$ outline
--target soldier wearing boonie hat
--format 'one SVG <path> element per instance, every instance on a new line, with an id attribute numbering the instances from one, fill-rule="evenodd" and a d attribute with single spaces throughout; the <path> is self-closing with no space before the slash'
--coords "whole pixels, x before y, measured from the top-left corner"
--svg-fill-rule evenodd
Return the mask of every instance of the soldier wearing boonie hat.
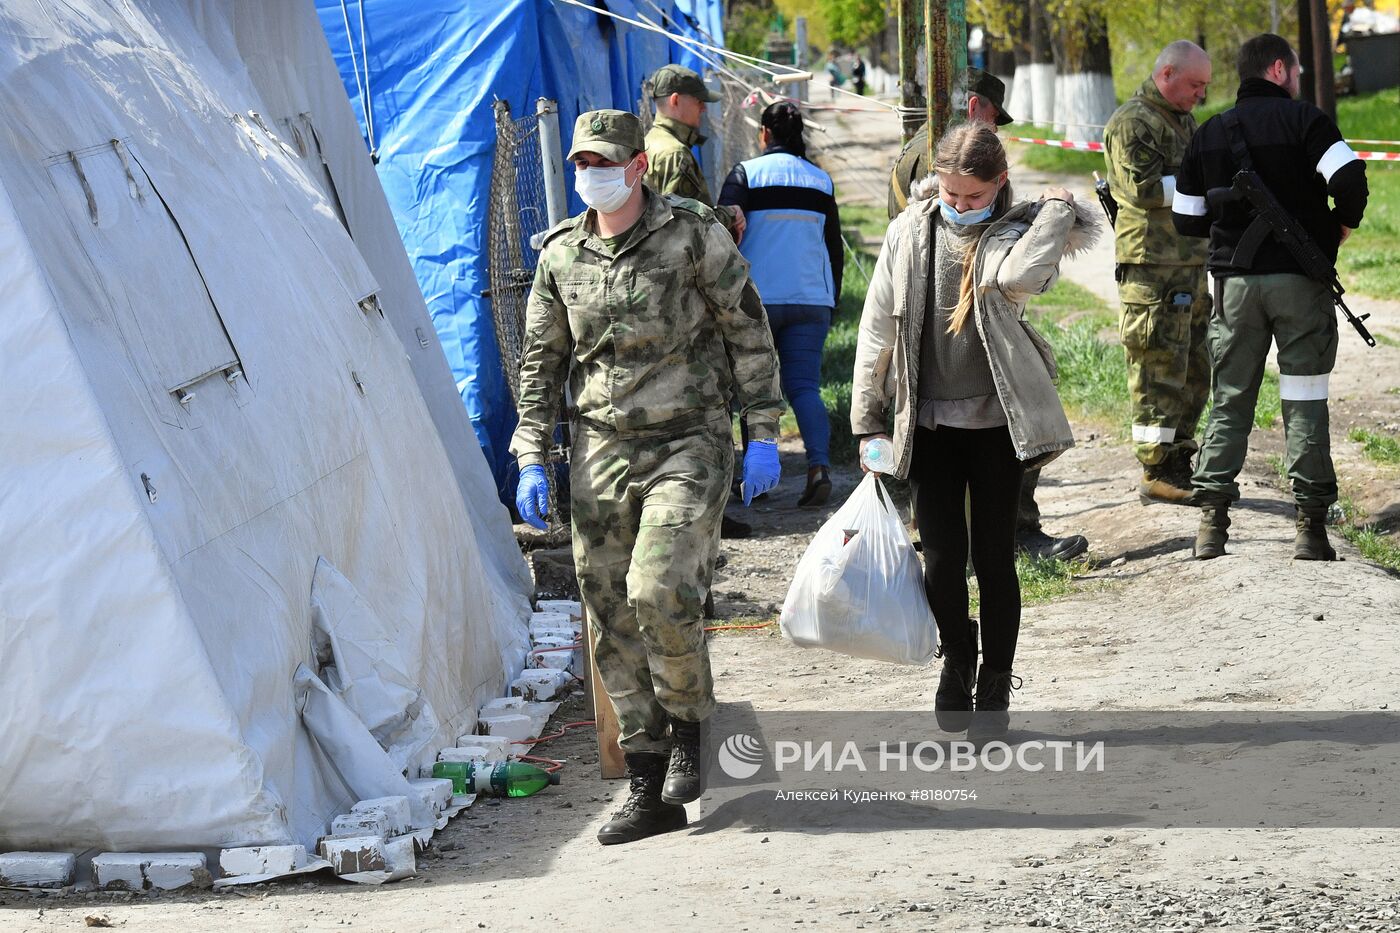
<path id="1" fill-rule="evenodd" d="M 546 529 L 551 478 L 545 467 L 566 383 L 572 390 L 570 474 L 574 556 L 581 597 L 590 618 L 594 662 L 617 714 L 631 788 L 626 802 L 597 834 L 603 844 L 625 843 L 686 826 L 685 805 L 704 792 L 704 724 L 715 707 L 713 683 L 705 641 L 703 612 L 734 461 L 729 421 L 733 397 L 759 437 L 776 438 L 782 405 L 772 339 L 761 304 L 745 305 L 748 264 L 709 208 L 693 200 L 661 196 L 640 183 L 648 162 L 637 116 L 609 109 L 579 115 L 569 153 L 578 194 L 590 208 L 545 233 L 527 309 L 519 380 L 518 425 L 510 447 L 521 468 L 515 504 L 525 522 Z M 742 476 L 752 496 L 772 488 L 780 477 L 776 443 L 755 442 L 762 449 L 745 457 Z"/>

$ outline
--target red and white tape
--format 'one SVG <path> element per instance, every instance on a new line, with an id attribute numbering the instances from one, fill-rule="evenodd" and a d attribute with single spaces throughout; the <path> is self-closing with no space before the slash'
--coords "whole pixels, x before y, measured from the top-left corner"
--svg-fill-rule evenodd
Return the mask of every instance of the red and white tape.
<path id="1" fill-rule="evenodd" d="M 1104 146 L 1101 142 L 1046 139 L 1023 137 L 1004 137 L 1007 141 L 1027 144 L 1042 145 L 1064 149 L 1079 151 L 1096 152 L 1104 152 Z M 1358 151 L 1354 154 L 1363 161 L 1373 161 L 1400 162 L 1400 152 L 1364 151 Z M 1369 141 L 1373 143 L 1378 141 Z"/>
<path id="2" fill-rule="evenodd" d="M 1044 139 L 1024 137 L 1005 137 L 1007 141 L 1049 146 L 1080 151 L 1100 152 L 1104 150 L 1103 143 L 1090 141 L 1082 142 L 1064 140 Z"/>

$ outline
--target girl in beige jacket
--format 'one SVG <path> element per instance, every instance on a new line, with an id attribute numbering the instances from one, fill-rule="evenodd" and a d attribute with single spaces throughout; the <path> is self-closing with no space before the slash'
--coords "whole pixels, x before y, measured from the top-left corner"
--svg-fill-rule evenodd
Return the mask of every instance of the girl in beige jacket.
<path id="1" fill-rule="evenodd" d="M 1054 285 L 1065 252 L 1087 247 L 1098 233 L 1097 221 L 1063 188 L 1049 188 L 1039 201 L 1013 205 L 1005 151 L 990 126 L 973 122 L 953 128 L 939 141 L 933 175 L 915 187 L 910 206 L 890 224 L 862 314 L 853 380 L 852 427 L 864 448 L 878 436 L 893 441 L 897 476 L 909 478 L 925 559 L 925 588 L 938 625 L 945 660 L 934 704 L 940 727 L 982 741 L 1006 735 L 1010 692 L 1019 682 L 1012 672 L 1020 615 L 1020 595 L 1014 560 L 1014 533 L 1019 490 L 1024 469 L 1047 462 L 1074 444 L 1072 434 L 1054 385 L 1055 369 L 1052 350 L 1023 317 L 1026 301 Z M 983 665 L 977 666 L 978 625 L 969 619 L 965 569 L 969 554 L 963 502 L 971 496 L 971 554 L 981 596 Z M 895 434 L 885 433 L 892 409 Z"/>

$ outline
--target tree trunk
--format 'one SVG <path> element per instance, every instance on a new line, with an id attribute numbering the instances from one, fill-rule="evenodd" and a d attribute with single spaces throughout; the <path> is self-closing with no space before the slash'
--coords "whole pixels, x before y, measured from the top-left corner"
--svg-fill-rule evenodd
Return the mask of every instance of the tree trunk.
<path id="1" fill-rule="evenodd" d="M 1021 117 L 1037 124 L 1048 124 L 1053 120 L 1055 103 L 1056 75 L 1050 28 L 1041 0 L 1030 0 L 1026 5 L 1026 18 L 1029 43 L 1029 63 L 1024 84 L 1029 92 L 1030 103 L 1029 112 Z"/>
<path id="2" fill-rule="evenodd" d="M 1113 85 L 1107 20 L 1102 14 L 1089 14 L 1079 20 L 1058 23 L 1053 35 L 1053 44 L 1058 72 L 1056 83 L 1054 120 L 1057 129 L 1068 139 L 1080 141 L 1102 141 L 1102 127 L 1116 108 L 1116 97 Z"/>

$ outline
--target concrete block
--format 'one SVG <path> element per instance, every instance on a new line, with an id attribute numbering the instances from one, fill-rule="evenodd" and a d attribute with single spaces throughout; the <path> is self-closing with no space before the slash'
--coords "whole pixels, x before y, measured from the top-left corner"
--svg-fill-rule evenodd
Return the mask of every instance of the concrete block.
<path id="1" fill-rule="evenodd" d="M 331 835 L 372 835 L 385 836 L 389 834 L 389 817 L 383 810 L 368 812 L 353 812 L 336 816 L 332 821 L 330 829 Z"/>
<path id="2" fill-rule="evenodd" d="M 512 693 L 528 701 L 546 701 L 558 697 L 574 679 L 568 671 L 549 668 L 538 668 L 523 671 L 521 675 L 513 681 L 510 686 Z"/>
<path id="3" fill-rule="evenodd" d="M 435 812 L 443 812 L 450 804 L 453 792 L 453 785 L 451 780 L 446 778 L 432 778 L 409 779 L 409 785 L 419 797 L 426 804 Z"/>
<path id="4" fill-rule="evenodd" d="M 222 850 L 218 861 L 223 877 L 246 875 L 288 874 L 302 866 L 307 858 L 305 847 L 301 845 L 283 845 L 230 848 Z"/>
<path id="5" fill-rule="evenodd" d="M 17 851 L 0 854 L 0 886 L 48 888 L 61 888 L 73 883 L 76 863 L 75 856 L 69 853 Z"/>
<path id="6" fill-rule="evenodd" d="M 118 890 L 173 890 L 188 886 L 206 886 L 210 880 L 203 853 L 102 853 L 94 858 L 92 864 L 96 883 L 100 888 Z"/>
<path id="7" fill-rule="evenodd" d="M 530 716 L 519 713 L 503 711 L 502 712 L 484 713 L 479 716 L 479 727 L 484 735 L 506 738 L 516 742 L 536 736 L 534 719 Z"/>
<path id="8" fill-rule="evenodd" d="M 576 600 L 539 600 L 536 607 L 538 613 L 550 612 L 563 614 L 581 625 L 582 619 L 582 607 L 580 602 Z"/>
<path id="9" fill-rule="evenodd" d="M 385 843 L 384 850 L 386 866 L 389 876 L 387 880 L 391 881 L 416 876 L 415 836 L 409 835 L 392 839 Z"/>
<path id="10" fill-rule="evenodd" d="M 576 669 L 581 666 L 582 656 L 581 649 L 568 650 L 576 641 L 573 637 L 551 636 L 543 636 L 538 639 L 535 648 L 540 649 L 566 649 L 564 650 L 531 650 L 527 655 L 526 668 L 550 668 L 558 670 Z"/>
<path id="11" fill-rule="evenodd" d="M 450 762 L 470 762 L 479 761 L 494 762 L 506 760 L 507 756 L 500 748 L 491 748 L 484 746 L 462 745 L 456 747 L 444 749 L 439 753 L 439 760 Z"/>
<path id="12" fill-rule="evenodd" d="M 528 632 L 532 640 L 542 635 L 550 634 L 555 635 L 570 636 L 577 640 L 578 630 L 574 621 L 567 614 L 552 612 L 537 612 L 532 615 L 528 624 Z"/>
<path id="13" fill-rule="evenodd" d="M 458 737 L 457 746 L 477 746 L 484 747 L 494 752 L 499 752 L 502 757 L 498 759 L 493 756 L 487 756 L 492 760 L 503 760 L 511 755 L 518 753 L 514 750 L 523 747 L 504 737 L 479 734 L 467 734 Z"/>
<path id="14" fill-rule="evenodd" d="M 510 711 L 519 712 L 525 701 L 521 697 L 509 696 L 492 699 L 486 702 L 481 709 L 482 713 L 491 712 Z"/>
<path id="15" fill-rule="evenodd" d="M 320 839 L 319 850 L 320 855 L 331 863 L 334 873 L 342 875 L 371 871 L 384 871 L 386 867 L 384 841 L 382 837 L 371 835 L 354 836 L 328 836 Z"/>
<path id="16" fill-rule="evenodd" d="M 411 807 L 407 796 L 390 796 L 360 801 L 351 808 L 351 814 L 366 813 L 383 813 L 387 821 L 387 835 L 394 836 L 409 832 L 412 828 Z"/>

